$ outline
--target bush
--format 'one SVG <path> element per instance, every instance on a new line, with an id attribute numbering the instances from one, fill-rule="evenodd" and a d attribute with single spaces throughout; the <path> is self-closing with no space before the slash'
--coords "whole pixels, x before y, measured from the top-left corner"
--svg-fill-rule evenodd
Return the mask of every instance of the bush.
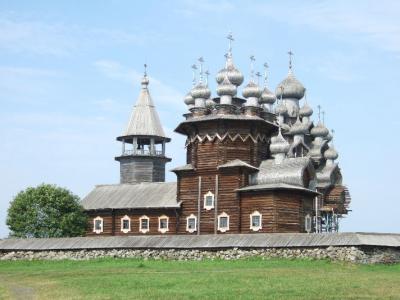
<path id="1" fill-rule="evenodd" d="M 20 192 L 13 200 L 8 210 L 8 214 L 6 223 L 10 229 L 10 236 L 17 237 L 67 237 L 80 236 L 84 234 L 87 222 L 86 216 L 80 202 L 79 197 L 73 194 L 69 190 L 52 185 L 43 184 L 36 187 L 30 187 L 25 190 Z"/>

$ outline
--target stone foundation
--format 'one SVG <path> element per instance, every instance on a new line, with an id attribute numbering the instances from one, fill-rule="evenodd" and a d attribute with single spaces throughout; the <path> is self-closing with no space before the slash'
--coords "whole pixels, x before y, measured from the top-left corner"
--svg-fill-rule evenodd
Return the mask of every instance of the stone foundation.
<path id="1" fill-rule="evenodd" d="M 199 250 L 149 249 L 145 250 L 141 249 L 135 249 L 71 250 L 47 251 L 6 251 L 0 252 L 0 260 L 87 260 L 91 259 L 112 257 L 117 258 L 128 258 L 162 260 L 212 260 L 217 259 L 228 260 L 247 259 L 245 258 L 258 257 L 263 259 L 280 258 L 293 259 L 328 260 L 367 264 L 384 263 L 393 263 L 400 262 L 400 249 L 396 248 L 386 247 L 375 248 L 369 247 L 334 247 L 295 248 L 275 248 L 253 249 L 238 249 L 238 248 L 210 251 L 212 250 Z"/>

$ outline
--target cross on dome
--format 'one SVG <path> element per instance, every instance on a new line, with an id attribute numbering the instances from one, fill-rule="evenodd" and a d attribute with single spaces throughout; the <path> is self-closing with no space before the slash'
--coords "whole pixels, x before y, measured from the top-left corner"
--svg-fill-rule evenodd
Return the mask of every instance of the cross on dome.
<path id="1" fill-rule="evenodd" d="M 289 69 L 291 72 L 292 68 L 292 56 L 295 54 L 290 50 L 288 51 L 289 59 Z"/>
<path id="2" fill-rule="evenodd" d="M 193 74 L 193 78 L 192 83 L 193 81 L 193 86 L 195 86 L 196 82 L 196 74 L 197 66 L 198 65 L 194 64 L 191 66 Z"/>
<path id="3" fill-rule="evenodd" d="M 267 86 L 268 70 L 269 66 L 266 62 L 263 64 L 264 68 L 264 85 L 265 87 Z"/>

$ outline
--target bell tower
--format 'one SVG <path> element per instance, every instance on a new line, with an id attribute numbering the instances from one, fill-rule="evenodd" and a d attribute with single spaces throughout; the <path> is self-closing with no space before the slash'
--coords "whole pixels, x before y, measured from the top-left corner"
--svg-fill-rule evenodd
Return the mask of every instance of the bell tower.
<path id="1" fill-rule="evenodd" d="M 170 138 L 166 137 L 156 110 L 148 89 L 149 81 L 147 74 L 145 64 L 145 71 L 141 83 L 141 90 L 137 101 L 132 112 L 128 125 L 123 135 L 116 138 L 122 143 L 122 148 L 121 155 L 114 158 L 120 163 L 120 183 L 161 182 L 165 182 L 165 164 L 172 160 L 165 155 L 166 142 L 170 142 Z"/>

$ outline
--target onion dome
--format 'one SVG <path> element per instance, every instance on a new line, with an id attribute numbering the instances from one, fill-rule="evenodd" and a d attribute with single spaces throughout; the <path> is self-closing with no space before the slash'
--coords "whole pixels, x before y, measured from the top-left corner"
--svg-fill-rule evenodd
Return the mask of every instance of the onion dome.
<path id="1" fill-rule="evenodd" d="M 316 137 L 324 137 L 328 135 L 329 133 L 328 129 L 326 128 L 322 122 L 319 122 L 316 126 L 311 129 L 311 135 L 315 136 Z"/>
<path id="2" fill-rule="evenodd" d="M 333 135 L 332 137 L 331 133 L 327 133 L 329 134 L 325 136 L 324 139 L 329 142 L 330 141 L 333 139 Z"/>
<path id="3" fill-rule="evenodd" d="M 283 115 L 287 114 L 288 111 L 286 106 L 285 106 L 283 102 L 280 102 L 275 109 L 275 113 L 278 115 Z"/>
<path id="4" fill-rule="evenodd" d="M 252 97 L 259 98 L 261 97 L 262 91 L 258 85 L 252 81 L 250 81 L 244 88 L 242 93 L 243 97 L 248 98 Z"/>
<path id="5" fill-rule="evenodd" d="M 333 145 L 332 145 L 324 152 L 324 156 L 326 159 L 333 160 L 334 160 L 338 158 L 338 154 Z"/>
<path id="6" fill-rule="evenodd" d="M 307 133 L 308 132 L 308 128 L 307 124 L 303 124 L 300 120 L 301 119 L 297 118 L 296 122 L 293 124 L 289 131 L 290 134 L 294 135 L 303 134 L 303 135 Z"/>
<path id="7" fill-rule="evenodd" d="M 235 85 L 231 83 L 226 73 L 224 77 L 224 78 L 219 84 L 217 87 L 217 93 L 219 96 L 228 95 L 233 97 L 234 96 L 237 94 L 237 89 Z"/>
<path id="8" fill-rule="evenodd" d="M 313 109 L 307 104 L 309 103 L 305 103 L 300 109 L 299 111 L 299 115 L 302 117 L 310 117 L 313 113 Z"/>
<path id="9" fill-rule="evenodd" d="M 210 99 L 207 99 L 205 103 L 206 107 L 208 107 L 209 108 L 214 106 L 215 105 L 215 101 L 214 103 L 213 99 L 209 98 Z"/>
<path id="10" fill-rule="evenodd" d="M 221 84 L 226 76 L 227 76 L 229 80 L 233 85 L 238 86 L 242 84 L 244 79 L 244 77 L 242 73 L 235 67 L 233 62 L 232 55 L 228 53 L 226 60 L 226 67 L 222 69 L 218 72 L 216 76 L 216 80 L 218 84 Z"/>
<path id="11" fill-rule="evenodd" d="M 290 70 L 287 77 L 280 83 L 276 89 L 276 96 L 279 97 L 282 95 L 282 98 L 292 98 L 299 99 L 303 98 L 305 91 L 305 89 L 301 82 L 296 79 L 291 70 Z"/>
<path id="12" fill-rule="evenodd" d="M 211 96 L 211 92 L 209 88 L 201 82 L 200 81 L 191 91 L 191 96 L 195 99 L 207 99 Z"/>
<path id="13" fill-rule="evenodd" d="M 195 101 L 191 94 L 191 92 L 188 92 L 184 98 L 184 103 L 187 105 L 194 105 L 195 103 Z"/>
<path id="14" fill-rule="evenodd" d="M 259 102 L 261 104 L 271 104 L 271 105 L 275 103 L 276 102 L 276 98 L 275 94 L 274 94 L 266 87 L 265 86 L 260 97 Z"/>
<path id="15" fill-rule="evenodd" d="M 272 154 L 287 153 L 290 147 L 289 143 L 285 140 L 281 133 L 281 131 L 279 131 L 279 133 L 276 137 L 272 138 L 271 139 L 270 149 L 271 153 Z"/>

